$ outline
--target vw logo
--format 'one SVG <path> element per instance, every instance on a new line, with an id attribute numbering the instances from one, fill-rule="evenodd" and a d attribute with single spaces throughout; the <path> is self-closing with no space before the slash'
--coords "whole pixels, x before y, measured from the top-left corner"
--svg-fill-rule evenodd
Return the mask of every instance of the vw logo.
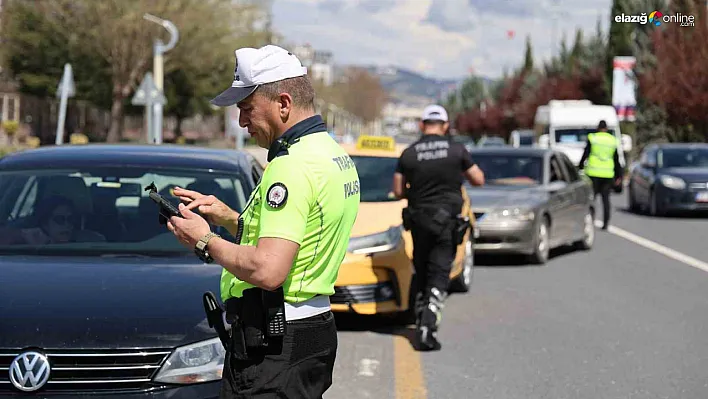
<path id="1" fill-rule="evenodd" d="M 12 384 L 18 389 L 22 391 L 29 392 L 36 391 L 45 385 L 49 378 L 50 372 L 50 365 L 46 356 L 38 352 L 30 351 L 21 354 L 14 359 L 10 365 L 9 370 L 9 377 Z"/>

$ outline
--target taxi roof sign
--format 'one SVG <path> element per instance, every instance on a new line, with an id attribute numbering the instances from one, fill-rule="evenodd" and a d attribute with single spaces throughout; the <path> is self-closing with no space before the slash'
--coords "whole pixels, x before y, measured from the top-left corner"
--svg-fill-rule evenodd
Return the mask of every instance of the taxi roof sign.
<path id="1" fill-rule="evenodd" d="M 383 136 L 360 136 L 357 141 L 357 149 L 361 150 L 365 149 L 370 150 L 374 150 L 395 151 L 395 141 L 393 137 Z"/>

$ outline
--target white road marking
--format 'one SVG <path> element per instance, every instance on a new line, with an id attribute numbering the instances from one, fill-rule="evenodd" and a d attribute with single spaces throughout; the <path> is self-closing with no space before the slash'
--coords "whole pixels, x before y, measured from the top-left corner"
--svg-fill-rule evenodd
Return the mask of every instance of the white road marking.
<path id="1" fill-rule="evenodd" d="M 632 233 L 617 227 L 610 225 L 607 231 L 612 234 L 619 236 L 651 250 L 678 261 L 706 272 L 708 272 L 708 263 L 702 261 L 672 249 Z M 597 220 L 596 219 L 595 224 L 598 228 L 602 227 L 602 222 Z"/>
<path id="2" fill-rule="evenodd" d="M 364 358 L 360 360 L 358 375 L 371 377 L 375 375 L 380 361 L 373 359 Z"/>

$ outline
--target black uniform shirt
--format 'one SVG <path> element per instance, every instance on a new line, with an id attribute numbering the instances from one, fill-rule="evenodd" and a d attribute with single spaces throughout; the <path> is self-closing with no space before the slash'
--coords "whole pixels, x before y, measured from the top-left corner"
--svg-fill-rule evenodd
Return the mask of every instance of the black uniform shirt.
<path id="1" fill-rule="evenodd" d="M 405 191 L 409 206 L 413 207 L 434 206 L 442 206 L 454 214 L 458 214 L 461 210 L 463 202 L 461 187 L 464 179 L 463 172 L 474 165 L 472 157 L 463 144 L 452 141 L 449 137 L 430 134 L 422 136 L 419 140 L 404 150 L 398 162 L 396 171 L 404 175 L 406 181 L 411 186 Z"/>

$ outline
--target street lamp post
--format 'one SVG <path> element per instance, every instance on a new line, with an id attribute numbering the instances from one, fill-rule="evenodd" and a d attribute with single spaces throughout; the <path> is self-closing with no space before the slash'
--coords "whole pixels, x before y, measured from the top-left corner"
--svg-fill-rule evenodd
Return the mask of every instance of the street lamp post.
<path id="1" fill-rule="evenodd" d="M 160 91 L 164 92 L 164 65 L 163 54 L 173 48 L 176 44 L 179 38 L 179 32 L 177 28 L 173 23 L 150 14 L 146 13 L 142 18 L 159 25 L 166 29 L 170 34 L 170 39 L 166 45 L 160 39 L 156 39 L 153 48 L 154 53 L 153 64 L 153 73 L 155 80 L 155 84 Z M 162 123 L 163 110 L 163 105 L 157 102 L 153 107 L 154 116 L 153 120 L 154 124 L 154 136 L 149 139 L 156 144 L 162 144 L 163 122 Z"/>

